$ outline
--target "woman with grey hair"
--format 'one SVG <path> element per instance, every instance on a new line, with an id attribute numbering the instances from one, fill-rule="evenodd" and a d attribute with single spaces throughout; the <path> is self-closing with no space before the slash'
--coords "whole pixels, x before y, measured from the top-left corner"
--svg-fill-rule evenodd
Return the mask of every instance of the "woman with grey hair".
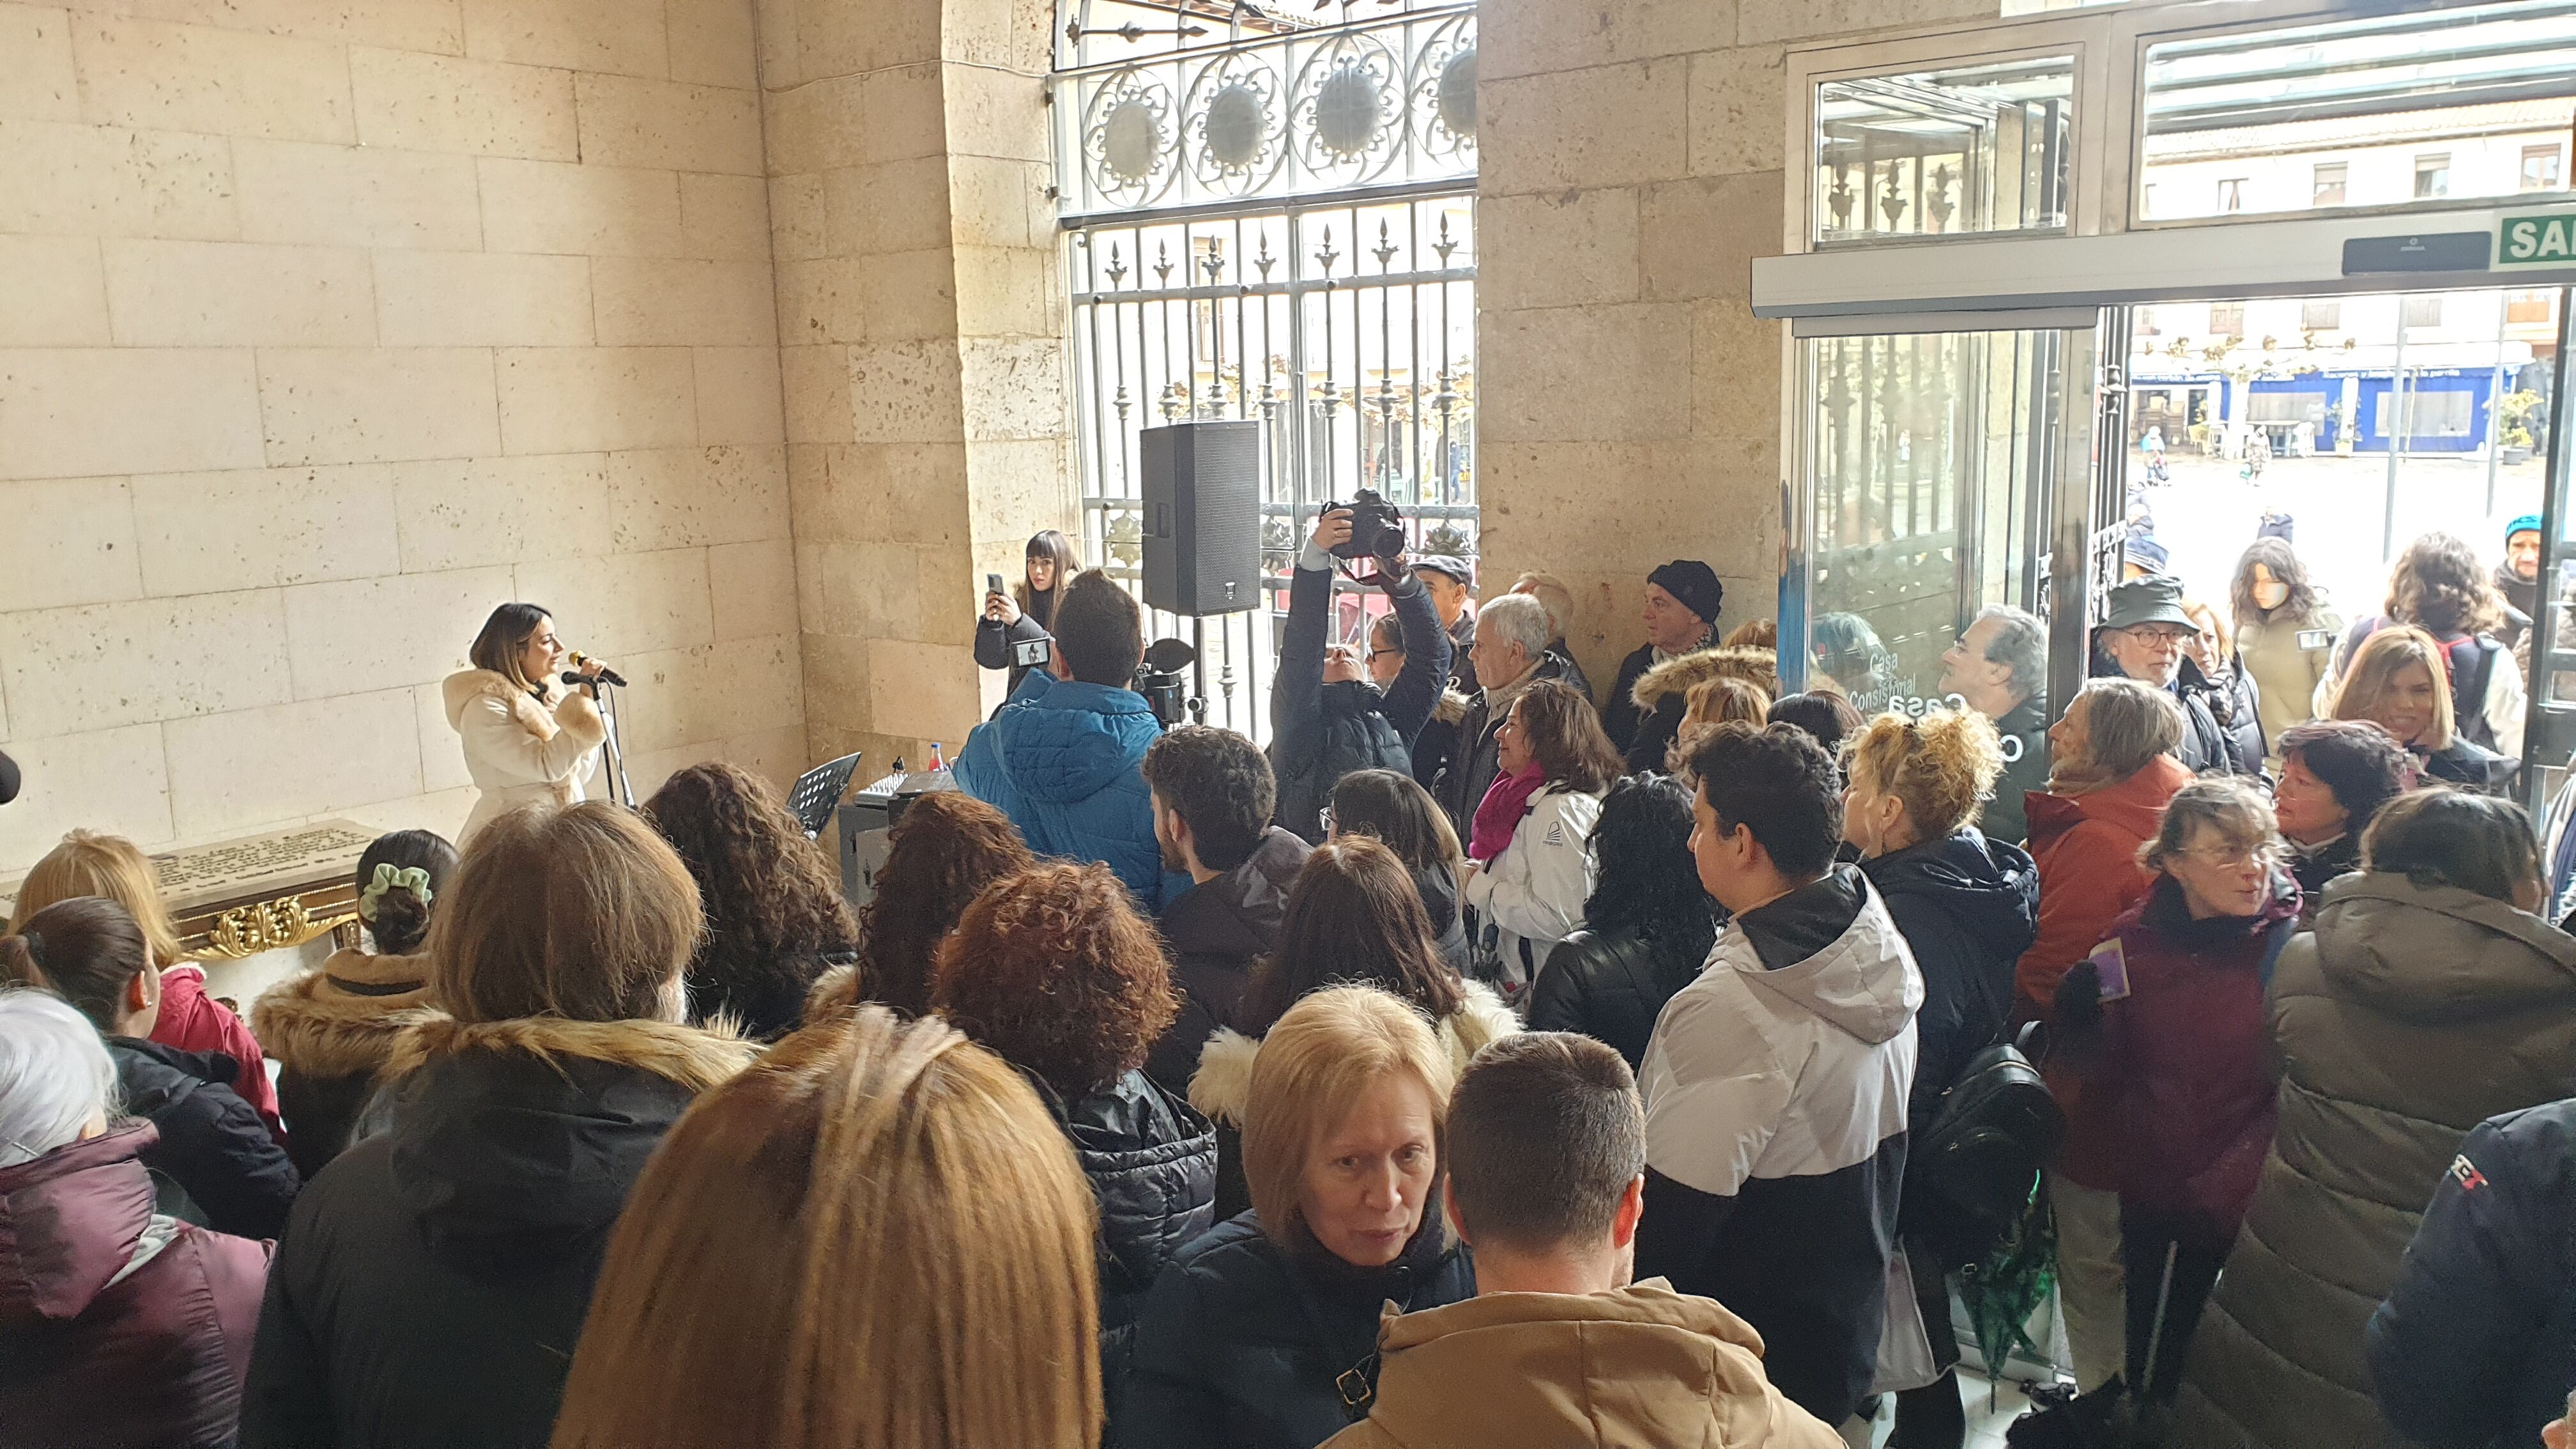
<path id="1" fill-rule="evenodd" d="M 2169 692 L 2132 679 L 2090 680 L 2049 734 L 2053 771 L 2047 790 L 2029 795 L 2029 848 L 2041 880 L 2037 936 L 2016 967 L 2016 1019 L 2050 1021 L 2065 974 L 2110 934 L 2116 922 L 2143 903 L 2156 876 L 2139 862 L 2139 850 L 2158 835 L 2164 808 L 2193 778 L 2175 754 L 2185 730 L 2181 708 Z M 2103 1141 L 2077 1134 L 2072 1127 L 2047 1180 L 2059 1230 L 2061 1296 L 2080 1389 L 2091 1391 L 2120 1373 L 2123 1347 L 2116 1162 Z M 2053 1066 L 2050 1086 L 2073 1119 L 2081 1087 L 2071 1074 Z"/>
<path id="2" fill-rule="evenodd" d="M 2184 1355 L 2244 1218 L 2276 1121 L 2265 994 L 2278 955 L 2297 928 L 2299 890 L 2286 871 L 2272 807 L 2252 784 L 2224 777 L 2196 780 L 2171 798 L 2155 836 L 2136 857 L 2155 877 L 2146 899 L 2120 916 L 2097 948 L 2068 972 L 2056 992 L 2053 1061 L 2081 1083 L 2066 1133 L 2109 1149 L 2125 1284 L 2124 1382 L 2150 1416 L 2171 1404 L 2178 1390 Z"/>
<path id="3" fill-rule="evenodd" d="M 0 1438 L 11 1444 L 204 1444 L 232 1442 L 268 1258 L 266 1245 L 208 1231 L 155 1212 L 155 1188 L 138 1155 L 156 1136 L 148 1121 L 115 1121 L 116 1072 L 94 1025 L 47 991 L 0 989 L 0 1238 L 13 1246 L 0 1257 Z"/>

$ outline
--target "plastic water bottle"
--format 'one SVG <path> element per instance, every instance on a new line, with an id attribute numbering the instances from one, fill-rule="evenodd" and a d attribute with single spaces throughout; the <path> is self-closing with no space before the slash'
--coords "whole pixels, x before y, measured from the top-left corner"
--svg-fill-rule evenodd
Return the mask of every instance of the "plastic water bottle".
<path id="1" fill-rule="evenodd" d="M 943 757 L 943 743 L 934 741 L 933 746 L 933 752 L 930 772 L 935 774 L 947 772 L 949 768 Z"/>

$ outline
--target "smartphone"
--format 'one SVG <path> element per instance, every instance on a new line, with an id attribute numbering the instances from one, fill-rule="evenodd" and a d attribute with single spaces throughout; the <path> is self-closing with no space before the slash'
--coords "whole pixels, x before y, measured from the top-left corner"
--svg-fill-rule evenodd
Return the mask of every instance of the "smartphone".
<path id="1" fill-rule="evenodd" d="M 999 594 L 1003 592 L 1003 583 L 1002 576 L 998 573 L 987 573 L 987 580 L 988 594 Z"/>
<path id="2" fill-rule="evenodd" d="M 2296 635 L 2295 646 L 2301 650 L 2314 650 L 2332 648 L 2334 641 L 2333 631 L 2328 630 L 2314 629 L 2301 631 Z"/>
<path id="3" fill-rule="evenodd" d="M 1019 666 L 1033 669 L 1046 667 L 1050 663 L 1052 655 L 1052 641 L 1048 638 L 1039 638 L 1017 642 L 1014 646 L 1014 662 Z"/>
<path id="4" fill-rule="evenodd" d="M 2124 999 L 2132 993 L 2121 942 L 2115 938 L 2096 947 L 2088 958 L 2096 967 L 2099 981 L 2099 1000 L 2106 1002 Z"/>

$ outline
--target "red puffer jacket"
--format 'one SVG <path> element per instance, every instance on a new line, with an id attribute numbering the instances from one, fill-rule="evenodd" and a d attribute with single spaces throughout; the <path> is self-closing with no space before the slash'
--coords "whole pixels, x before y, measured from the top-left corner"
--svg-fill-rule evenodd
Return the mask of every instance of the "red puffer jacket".
<path id="1" fill-rule="evenodd" d="M 0 1449 L 40 1446 L 200 1446 L 232 1443 L 268 1266 L 269 1245 L 217 1234 L 154 1214 L 155 1188 L 138 1155 L 157 1138 L 150 1123 L 134 1123 L 0 1171 Z"/>
<path id="2" fill-rule="evenodd" d="M 266 1071 L 262 1047 L 237 1015 L 204 991 L 204 969 L 189 962 L 163 971 L 161 1006 L 149 1039 L 185 1051 L 220 1052 L 233 1058 L 238 1068 L 231 1087 L 256 1110 L 271 1136 L 283 1147 L 287 1139 L 276 1091 Z"/>
<path id="3" fill-rule="evenodd" d="M 2108 1150 L 2121 1196 L 2193 1216 L 2219 1242 L 2232 1241 L 2250 1202 L 2277 1124 L 2277 1092 L 2269 1061 L 2271 1034 L 2266 999 L 2267 968 L 2297 927 L 2299 888 L 2282 874 L 2260 912 L 2249 918 L 2192 919 L 2174 880 L 2159 877 L 2145 904 L 2123 916 L 2111 933 L 2121 946 L 2131 989 L 2129 996 L 2103 1004 L 2099 1046 L 2090 1056 L 2085 1130 Z"/>
<path id="4" fill-rule="evenodd" d="M 2157 834 L 2165 805 L 2194 777 L 2178 760 L 2167 754 L 2155 759 L 2121 783 L 2075 796 L 2033 790 L 2026 795 L 2028 849 L 2038 867 L 2040 891 L 2035 939 L 2016 965 L 2014 1021 L 2050 1021 L 2055 991 L 2067 972 L 2110 934 L 2116 922 L 2143 901 L 2155 877 L 2137 863 L 2138 849 Z M 2043 1067 L 2050 1089 L 2067 1117 L 2068 1131 L 2054 1168 L 2080 1185 L 2106 1191 L 2116 1186 L 2116 1165 L 2104 1155 L 2099 1139 L 2082 1126 L 2088 1114 L 2083 1083 L 2053 1056 Z"/>

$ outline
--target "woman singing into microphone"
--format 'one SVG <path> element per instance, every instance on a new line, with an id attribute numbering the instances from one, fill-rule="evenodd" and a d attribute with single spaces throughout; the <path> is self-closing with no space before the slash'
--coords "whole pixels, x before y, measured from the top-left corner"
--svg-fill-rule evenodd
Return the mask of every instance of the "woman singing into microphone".
<path id="1" fill-rule="evenodd" d="M 443 684 L 447 717 L 462 737 L 465 762 L 481 795 L 456 839 L 461 847 L 486 822 L 518 806 L 541 801 L 569 805 L 584 800 L 583 785 L 596 770 L 606 730 L 596 705 L 596 684 L 567 689 L 557 678 L 566 658 L 548 612 L 535 604 L 503 603 L 490 615 L 468 653 L 474 667 L 449 676 Z M 595 679 L 606 667 L 602 661 L 585 658 L 579 671 Z"/>

